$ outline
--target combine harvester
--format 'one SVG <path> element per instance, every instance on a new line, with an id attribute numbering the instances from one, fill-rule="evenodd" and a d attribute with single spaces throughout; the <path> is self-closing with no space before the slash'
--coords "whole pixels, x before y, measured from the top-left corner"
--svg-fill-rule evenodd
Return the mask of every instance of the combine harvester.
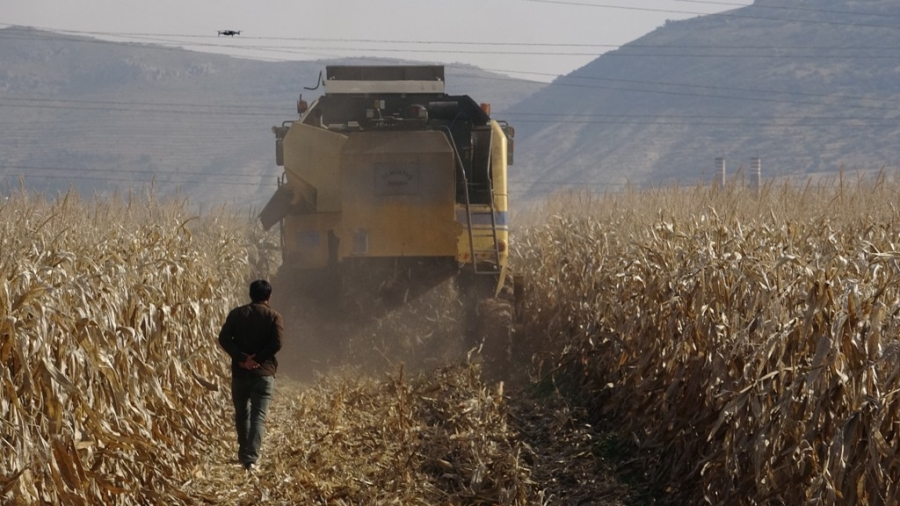
<path id="1" fill-rule="evenodd" d="M 345 322 L 377 318 L 410 303 L 440 284 L 453 280 L 465 314 L 466 334 L 471 344 L 480 345 L 487 362 L 503 369 L 509 358 L 516 294 L 508 267 L 509 247 L 507 169 L 512 161 L 514 128 L 490 118 L 490 105 L 477 103 L 467 95 L 446 95 L 443 66 L 328 66 L 325 73 L 324 94 L 310 105 L 298 101 L 299 118 L 275 127 L 277 164 L 285 169 L 277 190 L 259 216 L 266 230 L 280 223 L 283 264 L 276 279 L 276 290 L 304 300 L 318 311 Z"/>

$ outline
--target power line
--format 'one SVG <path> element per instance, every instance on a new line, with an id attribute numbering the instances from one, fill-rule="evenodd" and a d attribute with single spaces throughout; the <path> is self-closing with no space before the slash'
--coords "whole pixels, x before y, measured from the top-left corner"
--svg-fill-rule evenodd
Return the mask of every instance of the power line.
<path id="1" fill-rule="evenodd" d="M 754 4 L 751 6 L 755 9 L 785 10 L 820 13 L 881 17 L 891 17 L 900 18 L 899 14 L 851 11 L 817 8 L 811 7 L 766 5 Z M 749 7 L 748 5 L 739 3 L 707 0 L 670 0 L 676 2 L 700 4 L 742 7 Z"/>
<path id="2" fill-rule="evenodd" d="M 748 88 L 647 81 L 571 75 L 562 77 L 549 86 L 569 86 L 587 88 L 619 90 L 633 92 L 691 96 L 706 98 L 776 102 L 797 105 L 827 105 L 808 102 L 799 102 L 769 97 L 727 96 L 654 89 L 637 89 L 630 85 L 635 84 L 654 87 L 665 86 L 680 88 L 761 94 L 811 97 L 834 100 L 885 101 L 889 99 L 794 91 L 764 90 Z M 150 113 L 206 115 L 253 116 L 273 116 L 281 113 L 282 109 L 271 108 L 272 114 L 261 112 L 261 107 L 244 105 L 209 105 L 196 103 L 100 101 L 33 98 L 2 98 L 0 101 L 13 101 L 13 104 L 0 102 L 0 107 L 30 107 Z M 629 88 L 619 88 L 607 86 L 591 86 L 566 82 L 571 80 L 580 80 L 625 83 Z M 548 73 L 491 69 L 483 69 L 492 72 L 556 77 L 555 74 Z M 840 107 L 886 110 L 896 110 L 878 106 L 870 106 L 859 104 L 841 104 Z M 506 81 L 518 81 L 511 78 L 480 76 L 469 76 L 470 78 Z M 199 107 L 214 107 L 228 110 L 200 110 Z M 249 111 L 236 111 L 232 109 L 253 109 Z M 112 104 L 117 107 L 111 107 L 105 104 Z M 173 109 L 165 107 L 178 107 Z"/>
<path id="3" fill-rule="evenodd" d="M 898 29 L 900 26 L 893 25 L 869 24 L 822 20 L 774 18 L 729 12 L 721 13 L 711 13 L 694 11 L 600 4 L 561 0 L 518 0 L 525 2 L 588 7 L 646 12 L 706 16 L 711 15 L 727 17 L 775 21 L 783 21 L 874 28 L 885 28 Z M 796 11 L 830 13 L 846 15 L 853 15 L 900 18 L 900 15 L 885 13 L 870 13 L 802 7 L 770 6 L 754 6 L 754 8 L 763 8 Z M 109 36 L 148 36 L 152 37 L 161 36 L 167 37 L 174 36 L 182 37 L 203 38 L 212 36 L 165 34 L 132 34 L 124 35 L 120 32 L 80 32 Z M 733 3 L 693 0 L 674 0 L 692 3 L 747 7 L 746 5 Z M 261 40 L 315 40 L 311 38 L 293 37 L 247 37 L 242 38 Z M 491 45 L 520 45 L 516 43 L 498 42 Z M 375 42 L 375 39 L 356 39 L 360 41 Z M 436 42 L 418 41 L 418 43 L 442 43 Z"/>
<path id="4" fill-rule="evenodd" d="M 871 116 L 807 116 L 785 115 L 737 117 L 733 115 L 666 115 L 598 114 L 522 112 L 503 113 L 499 112 L 494 117 L 513 120 L 517 123 L 556 124 L 560 123 L 573 124 L 623 124 L 701 126 L 734 126 L 739 127 L 756 126 L 779 127 L 822 127 L 833 126 L 837 122 L 859 124 L 864 123 L 876 125 L 893 125 L 900 122 L 900 118 L 875 117 Z M 63 109 L 113 112 L 149 112 L 169 114 L 211 115 L 226 115 L 239 117 L 256 116 L 270 117 L 274 114 L 252 113 L 245 112 L 233 113 L 213 111 L 188 111 L 164 109 L 148 110 L 117 107 L 112 108 L 45 105 L 34 104 L 24 105 L 6 105 L 0 100 L 0 107 L 13 107 Z M 14 133 L 28 135 L 47 131 L 47 126 L 29 130 L 18 128 Z M 119 126 L 111 125 L 108 129 L 94 128 L 96 132 L 113 133 L 119 130 Z M 771 122 L 802 121 L 803 124 L 776 125 Z M 95 133 L 91 130 L 86 131 L 83 124 L 75 127 L 81 133 Z M 221 132 L 214 132 L 213 138 L 221 138 Z M 15 126 L 22 127 L 21 123 L 15 122 Z M 615 118 L 600 120 L 590 118 Z M 555 117 L 565 121 L 554 121 Z M 684 121 L 689 119 L 693 119 L 701 121 Z M 828 121 L 830 125 L 820 123 Z"/>
<path id="5" fill-rule="evenodd" d="M 215 179 L 201 180 L 177 180 L 157 179 L 157 176 L 176 174 L 169 172 L 155 172 L 150 179 L 138 179 L 130 177 L 88 176 L 82 175 L 26 174 L 0 174 L 0 182 L 5 177 L 14 178 L 50 180 L 60 179 L 78 181 L 98 181 L 121 182 L 162 185 L 183 184 L 194 184 L 207 186 L 214 185 L 239 186 L 251 186 L 256 187 L 265 186 L 265 183 L 219 181 Z M 616 183 L 605 183 L 579 180 L 567 181 L 548 181 L 537 179 L 527 180 L 511 179 L 508 184 L 513 185 L 544 186 L 549 185 L 556 187 L 575 186 L 621 186 Z M 138 171 L 121 171 L 100 169 L 94 171 L 109 172 L 116 174 L 133 174 Z M 64 169 L 57 166 L 49 170 L 77 170 L 81 172 L 90 171 L 91 169 L 76 168 Z M 0 169 L 4 169 L 17 166 L 0 166 Z M 200 175 L 216 175 L 212 174 L 193 173 Z"/>
<path id="6" fill-rule="evenodd" d="M 242 186 L 246 187 L 251 186 L 255 187 L 266 186 L 261 183 L 237 182 L 220 181 L 216 179 L 202 180 L 159 180 L 154 177 L 148 180 L 142 180 L 133 178 L 121 177 L 99 176 L 71 175 L 20 174 L 7 174 L 5 176 L 0 174 L 0 180 L 4 177 L 31 179 L 40 179 L 86 181 L 127 182 L 132 183 L 149 183 L 161 185 L 185 185 L 192 184 L 226 186 Z M 277 184 L 273 179 L 272 185 L 273 187 Z M 72 169 L 75 170 L 84 170 L 82 169 Z"/>
<path id="7" fill-rule="evenodd" d="M 852 46 L 840 45 L 836 46 L 784 45 L 734 45 L 660 44 L 644 44 L 633 42 L 623 44 L 601 43 L 548 43 L 512 42 L 496 40 L 490 41 L 434 40 L 418 40 L 355 38 L 289 37 L 248 37 L 243 40 L 269 40 L 315 42 L 342 43 L 398 44 L 421 45 L 535 47 L 617 48 L 623 47 L 679 49 L 704 48 L 727 49 L 813 49 L 817 50 L 836 49 L 844 50 L 849 49 L 871 50 L 875 49 L 892 50 L 899 49 L 895 46 Z M 149 34 L 134 32 L 101 32 L 64 30 L 42 29 L 76 35 L 99 35 L 121 37 L 152 37 L 207 38 L 216 39 L 216 37 L 184 34 Z M 297 48 L 294 46 L 262 46 L 225 44 L 214 46 L 224 48 L 261 49 L 286 49 Z M 45 38 L 64 41 L 95 40 L 69 37 L 54 37 L 49 33 Z M 2 34 L 4 38 L 25 40 L 35 38 L 30 36 Z M 153 39 L 184 44 L 197 44 L 175 39 Z M 318 49 L 359 49 L 355 47 L 345 48 L 316 47 Z"/>
<path id="8" fill-rule="evenodd" d="M 284 46 L 222 45 L 218 44 L 190 42 L 168 39 L 146 39 L 155 42 L 173 45 L 185 45 L 191 47 L 210 47 L 220 49 L 232 49 L 294 55 L 310 55 L 312 51 L 423 54 L 445 54 L 533 56 L 642 57 L 712 58 L 797 59 L 876 59 L 894 60 L 900 58 L 895 48 L 874 46 L 851 47 L 829 46 L 812 47 L 804 46 L 722 46 L 627 44 L 623 45 L 603 44 L 522 44 L 522 46 L 539 47 L 573 47 L 618 48 L 618 51 L 609 51 L 601 54 L 596 52 L 548 51 L 520 51 L 495 49 L 469 50 L 454 48 L 436 49 L 389 48 L 349 46 L 338 47 L 330 46 Z M 839 51 L 858 50 L 890 50 L 891 54 L 802 54 L 781 52 L 774 54 L 740 52 L 748 49 L 797 50 L 822 50 L 827 49 Z M 635 52 L 635 49 L 704 49 L 718 51 L 713 53 L 655 52 Z M 494 46 L 494 43 L 462 42 L 447 42 L 448 45 L 477 45 Z M 58 40 L 77 42 L 98 42 L 90 39 L 59 38 Z M 27 37 L 0 36 L 0 38 L 23 40 Z M 422 41 L 410 41 L 409 44 L 430 44 Z M 737 52 L 720 52 L 721 49 L 739 50 Z M 126 37 L 136 38 L 140 36 L 131 35 Z M 114 44 L 119 42 L 100 41 Z M 127 35 L 115 35 L 123 37 Z"/>
<path id="9" fill-rule="evenodd" d="M 819 93 L 789 90 L 772 90 L 727 86 L 677 83 L 661 81 L 646 81 L 630 79 L 612 78 L 596 76 L 571 76 L 564 76 L 560 79 L 582 79 L 592 81 L 606 81 L 632 84 L 659 85 L 686 88 L 696 88 L 734 92 L 744 92 L 773 95 L 790 95 L 806 97 L 834 99 L 841 100 L 870 100 L 885 101 L 889 98 L 882 99 L 870 97 Z"/>
<path id="10" fill-rule="evenodd" d="M 761 89 L 721 86 L 610 78 L 595 76 L 579 76 L 572 75 L 561 77 L 547 86 L 575 87 L 593 89 L 604 89 L 656 94 L 691 96 L 695 97 L 785 103 L 795 105 L 834 105 L 804 101 L 800 102 L 771 97 L 771 95 L 783 95 L 816 98 L 831 100 L 851 100 L 875 102 L 889 102 L 892 98 L 884 98 L 815 93 L 811 92 Z M 273 116 L 285 110 L 272 108 L 270 113 L 253 111 L 211 110 L 205 111 L 197 108 L 207 106 L 193 103 L 155 102 L 111 102 L 84 100 L 74 100 L 43 98 L 10 98 L 2 97 L 0 101 L 0 107 L 8 107 L 119 111 L 131 112 L 204 115 L 255 116 Z M 769 97 L 714 95 L 706 93 L 652 89 L 637 89 L 630 85 L 657 86 L 681 88 L 770 95 Z M 621 83 L 630 86 L 626 88 L 588 85 L 561 81 L 578 80 Z M 550 73 L 496 69 L 484 69 L 489 72 L 546 76 L 556 76 Z M 881 105 L 847 104 L 840 104 L 840 107 L 851 108 L 874 109 L 882 111 L 899 110 Z M 510 77 L 478 76 L 472 75 L 467 78 L 474 79 L 520 82 Z M 93 106 L 93 104 L 115 104 L 114 108 L 103 105 Z M 223 105 L 211 105 L 217 108 L 232 107 Z M 246 108 L 260 109 L 255 106 L 242 106 Z M 3 103 L 11 100 L 13 104 Z M 128 107 L 133 104 L 140 107 Z M 189 111 L 182 108 L 194 108 Z"/>
<path id="11" fill-rule="evenodd" d="M 806 45 L 726 45 L 718 44 L 714 46 L 693 44 L 644 44 L 633 42 L 623 44 L 601 43 L 548 43 L 512 42 L 499 40 L 487 41 L 443 40 L 414 40 L 392 39 L 308 37 L 253 36 L 242 36 L 242 40 L 264 40 L 342 43 L 398 44 L 421 45 L 498 46 L 513 47 L 557 47 L 590 48 L 619 48 L 623 47 L 653 49 L 751 49 L 755 50 L 764 49 L 782 50 L 787 49 L 831 50 L 898 50 L 898 46 L 852 46 L 840 45 L 836 46 Z M 39 36 L 53 40 L 98 42 L 95 40 L 52 35 L 71 34 L 76 37 L 89 35 L 110 36 L 125 38 L 136 37 L 167 37 L 171 39 L 153 39 L 173 43 L 197 45 L 194 43 L 175 39 L 171 37 L 220 40 L 220 44 L 208 44 L 220 48 L 257 49 L 297 49 L 292 46 L 258 46 L 228 43 L 221 43 L 220 37 L 204 35 L 171 33 L 157 34 L 134 32 L 109 32 L 66 30 L 48 28 L 30 27 L 39 30 L 53 32 Z M 2 38 L 29 40 L 36 37 L 23 35 L 5 34 L 0 31 Z M 331 50 L 346 49 L 355 50 L 360 48 L 354 47 L 346 48 L 312 47 L 316 49 L 326 49 Z"/>
<path id="12" fill-rule="evenodd" d="M 675 83 L 653 82 L 634 80 L 617 79 L 589 76 L 572 76 L 564 76 L 564 79 L 578 79 L 612 81 L 633 84 L 662 85 L 669 86 L 714 89 L 759 93 L 773 93 L 791 95 L 817 97 L 827 97 L 839 99 L 881 100 L 869 97 L 852 97 L 844 95 L 829 95 L 806 92 L 790 91 L 759 90 L 744 88 L 726 87 L 707 85 L 696 85 Z M 176 104 L 140 102 L 108 102 L 94 101 L 94 103 L 109 103 L 129 106 L 134 105 L 145 105 L 153 107 L 172 105 L 179 107 L 197 107 L 193 104 L 184 103 Z M 489 71 L 510 74 L 516 74 L 537 75 L 547 77 L 557 77 L 556 74 L 549 73 L 492 69 L 483 69 Z M 241 105 L 228 105 L 228 109 L 258 107 Z M 29 99 L 6 98 L 5 100 L 20 100 L 24 101 Z M 482 76 L 471 76 L 469 77 L 486 79 Z M 653 92 L 649 90 L 641 90 L 645 92 Z M 87 104 L 92 101 L 82 101 Z M 230 110 L 227 114 L 234 114 Z M 556 86 L 563 83 L 555 83 Z"/>
<path id="13" fill-rule="evenodd" d="M 144 42 L 158 42 L 161 44 L 153 44 L 155 48 L 170 50 L 184 50 L 181 45 L 213 47 L 220 49 L 245 49 L 240 47 L 236 47 L 220 46 L 212 44 L 202 44 L 190 43 L 183 41 L 147 39 L 143 41 L 125 40 L 127 41 L 115 41 L 87 38 L 74 38 L 61 36 L 63 37 L 44 37 L 45 40 L 55 40 L 69 42 L 104 44 L 129 44 L 144 47 Z M 8 35 L 0 31 L 0 39 L 23 40 L 34 40 L 35 37 L 29 36 Z M 254 55 L 253 60 L 282 63 L 286 61 L 282 58 L 270 58 Z M 311 52 L 295 53 L 325 58 L 334 57 L 334 55 L 330 54 Z"/>
<path id="14" fill-rule="evenodd" d="M 506 112 L 501 115 L 505 117 L 562 117 L 567 118 L 571 117 L 586 118 L 621 118 L 626 119 L 643 118 L 667 120 L 684 119 L 722 119 L 729 120 L 750 119 L 761 120 L 765 119 L 774 120 L 798 120 L 821 121 L 848 120 L 896 121 L 900 118 L 890 118 L 871 116 L 820 116 L 798 115 L 763 115 L 743 117 L 738 117 L 733 114 L 726 115 L 704 114 L 643 114 L 621 113 L 573 113 L 529 111 L 527 112 Z"/>
<path id="15" fill-rule="evenodd" d="M 555 121 L 521 119 L 514 122 L 518 124 L 584 124 L 607 125 L 626 125 L 696 127 L 697 126 L 727 126 L 743 128 L 753 127 L 789 129 L 802 128 L 828 128 L 850 126 L 900 126 L 900 120 L 882 120 L 872 123 L 861 124 L 856 120 L 849 120 L 852 124 L 839 125 L 834 122 L 822 123 L 783 124 L 768 122 L 756 122 L 740 119 L 734 122 L 688 122 L 678 121 L 674 122 L 668 121 L 631 121 L 627 120 L 611 121 L 585 120 L 577 120 Z"/>
<path id="16" fill-rule="evenodd" d="M 644 93 L 723 99 L 784 103 L 795 105 L 832 105 L 819 103 L 803 102 L 796 102 L 782 99 L 759 97 L 741 97 L 722 95 L 710 95 L 703 93 L 696 93 L 656 90 L 650 90 L 636 89 L 631 87 L 623 88 L 607 86 L 593 86 L 582 84 L 559 82 L 568 79 L 582 79 L 590 81 L 603 81 L 620 82 L 626 84 L 639 84 L 651 86 L 666 86 L 709 89 L 724 91 L 731 91 L 788 95 L 799 95 L 839 100 L 846 99 L 890 102 L 891 98 L 854 97 L 841 95 L 819 94 L 800 92 L 766 90 L 708 85 L 685 84 L 609 78 L 594 76 L 570 76 L 557 76 L 558 80 L 551 83 L 547 87 L 557 86 L 600 89 Z M 486 71 L 502 73 L 550 76 L 555 76 L 555 74 L 537 72 L 493 69 L 484 68 Z M 841 104 L 840 107 L 874 109 L 882 111 L 898 111 L 900 108 L 889 108 L 882 106 L 870 106 L 858 104 Z M 489 80 L 503 80 L 517 81 L 513 78 L 492 77 L 484 76 L 471 76 L 471 78 Z"/>
<path id="17" fill-rule="evenodd" d="M 8 104 L 0 103 L 0 107 L 34 108 L 53 109 L 88 110 L 104 111 L 152 113 L 204 115 L 223 116 L 245 116 L 270 117 L 278 113 L 266 113 L 231 111 L 207 111 L 191 110 L 148 108 L 113 107 L 70 105 L 42 104 Z M 5 98 L 0 98 L 0 101 L 5 100 Z"/>
<path id="18" fill-rule="evenodd" d="M 258 109 L 263 108 L 259 105 L 233 104 L 223 104 L 220 102 L 203 104 L 195 102 L 155 102 L 133 101 L 96 100 L 80 99 L 60 99 L 48 97 L 38 97 L 34 98 L 22 97 L 0 97 L 1 100 L 20 102 L 30 102 L 34 101 L 45 102 L 54 102 L 84 104 L 119 105 L 133 106 L 135 105 L 153 107 L 189 107 L 193 108 L 206 107 L 212 107 L 232 109 Z M 276 108 L 271 108 L 274 112 Z"/>
<path id="19" fill-rule="evenodd" d="M 855 23 L 821 20 L 777 18 L 744 14 L 739 14 L 732 11 L 728 12 L 712 14 L 703 12 L 679 10 L 602 4 L 598 4 L 569 0 L 519 0 L 517 1 L 524 2 L 597 8 L 672 14 L 683 14 L 703 16 L 713 15 L 723 17 L 749 19 L 772 21 L 781 21 L 842 26 L 847 26 L 873 28 L 879 28 L 900 29 L 900 26 L 890 25 Z"/>
<path id="20" fill-rule="evenodd" d="M 119 177 L 72 175 L 18 174 L 0 175 L 0 181 L 3 181 L 4 177 L 22 179 L 26 181 L 30 179 L 47 180 L 88 181 L 95 181 L 140 184 L 169 185 L 231 186 L 256 187 L 267 186 L 262 183 L 236 182 L 219 181 L 215 179 L 203 180 L 171 180 L 157 179 L 155 176 L 149 179 L 136 179 L 132 177 Z M 571 186 L 613 187 L 622 185 L 617 183 L 607 183 L 587 181 L 557 182 L 553 181 L 531 180 L 510 180 L 509 185 L 542 186 L 551 186 L 555 188 L 563 188 Z M 72 169 L 81 171 L 85 169 Z"/>
<path id="21" fill-rule="evenodd" d="M 251 178 L 259 178 L 264 177 L 263 174 L 236 174 L 223 172 L 209 171 L 205 172 L 197 171 L 159 171 L 147 169 L 130 170 L 103 168 L 92 168 L 49 166 L 23 165 L 0 165 L 0 169 L 5 170 L 34 170 L 57 171 L 72 171 L 98 173 L 131 174 L 132 175 L 143 174 L 172 176 L 170 175 L 183 176 L 188 175 L 197 176 L 238 177 Z"/>
<path id="22" fill-rule="evenodd" d="M 646 118 L 646 119 L 624 117 L 620 119 L 599 120 L 595 119 L 584 119 L 577 114 L 569 116 L 564 114 L 549 115 L 535 118 L 523 117 L 511 113 L 496 116 L 515 124 L 569 125 L 576 124 L 668 126 L 690 127 L 697 126 L 724 126 L 740 128 L 754 127 L 775 128 L 824 128 L 854 126 L 862 127 L 869 126 L 900 126 L 900 118 L 868 118 L 848 117 L 814 118 L 792 117 L 735 117 L 725 118 L 712 116 L 712 119 L 721 119 L 725 121 L 712 121 L 701 118 L 695 121 L 690 121 L 675 117 Z M 46 128 L 17 131 L 25 138 L 32 138 L 36 135 L 49 132 Z M 112 128 L 108 130 L 99 129 L 87 132 L 88 135 L 93 134 L 107 135 L 116 133 L 122 129 Z M 159 134 L 147 133 L 140 136 L 130 132 L 129 137 L 141 142 L 146 138 L 158 138 Z M 207 136 L 204 140 L 220 140 L 224 138 L 219 134 Z M 202 139 L 193 136 L 184 144 L 192 144 Z M 7 137 L 14 140 L 15 135 Z M 117 145 L 124 145 L 120 141 Z M 78 133 L 84 133 L 82 129 Z"/>
<path id="23" fill-rule="evenodd" d="M 819 93 L 800 91 L 779 90 L 700 84 L 677 83 L 662 81 L 648 81 L 637 79 L 625 79 L 595 76 L 569 75 L 559 77 L 557 81 L 570 80 L 604 81 L 652 86 L 669 86 L 679 88 L 696 88 L 732 92 L 743 92 L 772 95 L 786 95 L 843 100 L 856 100 L 881 101 L 888 100 L 888 98 L 882 98 L 826 93 Z M 223 105 L 219 103 L 201 104 L 194 102 L 156 102 L 61 99 L 46 97 L 0 97 L 0 100 L 16 102 L 36 103 L 51 102 L 64 104 L 100 104 L 105 111 L 107 104 L 126 107 L 131 110 L 130 106 L 193 108 L 209 107 L 229 109 L 225 113 L 232 113 L 231 109 L 243 109 L 260 110 L 265 108 L 275 114 L 281 113 L 291 108 L 264 107 L 257 105 Z M 488 72 L 525 74 L 550 77 L 556 75 L 546 72 L 535 72 L 498 69 L 481 69 Z M 509 77 L 471 75 L 466 77 L 470 79 L 477 79 L 518 82 L 520 80 Z M 562 82 L 555 82 L 545 86 L 566 86 L 571 84 Z M 651 93 L 659 90 L 636 90 Z M 207 111 L 215 114 L 219 111 Z M 254 115 L 262 114 L 254 111 Z M 185 111 L 193 113 L 199 111 Z"/>
<path id="24" fill-rule="evenodd" d="M 430 49 L 388 48 L 354 47 L 324 47 L 318 46 L 302 47 L 244 46 L 240 49 L 272 52 L 286 54 L 307 54 L 307 50 L 369 52 L 376 53 L 435 54 L 499 55 L 514 56 L 553 56 L 627 57 L 728 58 L 771 58 L 780 59 L 784 58 L 803 59 L 880 59 L 899 60 L 900 56 L 896 53 L 886 54 L 789 54 L 785 53 L 771 54 L 733 52 L 729 53 L 718 52 L 714 53 L 678 53 L 670 52 L 648 53 L 634 52 L 633 49 L 639 47 L 628 44 L 619 47 L 617 51 L 611 51 L 600 54 L 596 52 L 531 51 L 489 50 Z M 646 48 L 662 48 L 662 46 L 642 46 Z M 706 49 L 719 49 L 717 48 L 702 48 Z"/>

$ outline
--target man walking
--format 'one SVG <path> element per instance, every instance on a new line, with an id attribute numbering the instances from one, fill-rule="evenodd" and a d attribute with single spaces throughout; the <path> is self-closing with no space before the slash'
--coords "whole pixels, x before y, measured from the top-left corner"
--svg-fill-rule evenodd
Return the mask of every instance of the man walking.
<path id="1" fill-rule="evenodd" d="M 277 362 L 275 355 L 282 348 L 283 324 L 281 315 L 268 305 L 273 287 L 266 280 L 257 280 L 250 284 L 249 293 L 252 303 L 233 309 L 228 315 L 218 337 L 219 344 L 231 356 L 232 382 L 232 395 L 235 411 L 235 422 L 239 445 L 238 460 L 248 472 L 253 472 L 258 458 L 264 434 L 267 410 L 273 395 Z"/>

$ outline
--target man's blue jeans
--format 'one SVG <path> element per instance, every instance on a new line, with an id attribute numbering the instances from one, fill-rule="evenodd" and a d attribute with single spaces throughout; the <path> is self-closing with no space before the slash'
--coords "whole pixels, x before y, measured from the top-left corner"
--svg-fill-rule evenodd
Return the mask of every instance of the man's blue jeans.
<path id="1" fill-rule="evenodd" d="M 265 433 L 265 427 L 267 412 L 273 394 L 275 380 L 274 376 L 264 376 L 260 377 L 232 377 L 232 395 L 235 411 L 235 422 L 239 446 L 238 458 L 245 467 L 256 463 Z"/>

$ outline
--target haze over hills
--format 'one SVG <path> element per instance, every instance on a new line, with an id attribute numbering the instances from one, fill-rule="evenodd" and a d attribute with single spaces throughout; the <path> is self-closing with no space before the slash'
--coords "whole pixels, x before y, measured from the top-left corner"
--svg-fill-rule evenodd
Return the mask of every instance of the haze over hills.
<path id="1" fill-rule="evenodd" d="M 631 182 L 636 185 L 708 182 L 716 178 L 713 159 L 726 157 L 729 174 L 760 156 L 765 177 L 807 177 L 834 174 L 842 167 L 850 171 L 900 171 L 900 28 L 900 4 L 894 0 L 757 0 L 754 5 L 719 14 L 670 23 L 547 85 L 514 79 L 466 66 L 447 66 L 447 89 L 493 104 L 494 116 L 509 121 L 517 130 L 515 164 L 510 172 L 513 198 L 537 198 L 560 189 L 616 190 Z M 271 194 L 281 170 L 274 165 L 272 126 L 295 117 L 294 105 L 299 93 L 312 100 L 321 91 L 305 91 L 329 62 L 266 62 L 148 45 L 115 43 L 14 27 L 0 30 L 0 182 L 10 187 L 25 173 L 30 187 L 63 189 L 71 184 L 88 194 L 154 178 L 161 192 L 180 186 L 193 202 L 263 205 Z M 396 60 L 343 60 L 338 63 L 404 63 Z"/>
<path id="2" fill-rule="evenodd" d="M 757 0 L 754 5 L 716 15 L 670 23 L 558 80 L 527 101 L 506 111 L 509 121 L 517 127 L 517 167 L 519 178 L 512 187 L 521 194 L 539 196 L 561 188 L 586 186 L 599 191 L 619 188 L 627 182 L 638 184 L 693 183 L 715 179 L 714 158 L 724 156 L 730 174 L 756 157 L 762 158 L 763 177 L 789 176 L 808 177 L 847 169 L 896 171 L 900 166 L 900 14 L 900 2 L 884 0 L 864 1 L 832 0 Z"/>
<path id="3" fill-rule="evenodd" d="M 18 27 L 0 29 L 0 185 L 17 187 L 22 174 L 28 187 L 44 191 L 63 191 L 71 185 L 85 195 L 125 188 L 153 180 L 159 194 L 170 194 L 180 189 L 192 202 L 204 205 L 233 204 L 262 207 L 274 191 L 281 169 L 275 165 L 272 126 L 296 118 L 296 102 L 300 93 L 310 101 L 322 92 L 302 89 L 315 86 L 320 72 L 329 64 L 401 64 L 396 60 L 350 60 L 303 62 L 268 62 L 140 44 L 109 42 Z M 464 65 L 446 66 L 448 93 L 467 93 L 500 108 L 506 107 L 540 89 L 546 84 L 512 79 Z"/>

